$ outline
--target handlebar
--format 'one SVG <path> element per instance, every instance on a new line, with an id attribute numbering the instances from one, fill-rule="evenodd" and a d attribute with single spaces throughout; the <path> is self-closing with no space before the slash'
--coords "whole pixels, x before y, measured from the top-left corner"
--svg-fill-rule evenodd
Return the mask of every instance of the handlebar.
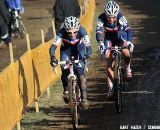
<path id="1" fill-rule="evenodd" d="M 62 61 L 58 62 L 58 64 L 63 65 L 67 64 L 71 64 L 75 63 L 76 64 L 80 62 L 80 60 L 75 60 L 72 62 L 66 61 Z"/>
<path id="2" fill-rule="evenodd" d="M 67 61 L 59 61 L 57 65 L 57 66 L 53 67 L 55 74 L 57 74 L 57 67 L 59 65 L 65 65 L 66 67 L 65 66 L 66 70 L 68 67 L 69 69 L 71 65 L 81 63 L 79 62 L 84 62 L 85 68 L 85 69 L 88 73 L 88 67 L 86 63 L 82 60 L 72 60 L 74 59 Z"/>
<path id="3" fill-rule="evenodd" d="M 123 49 L 127 49 L 129 48 L 125 46 L 125 47 L 116 46 L 114 47 L 108 47 L 108 50 L 114 50 L 112 51 L 116 50 L 114 51 L 119 51 Z"/>

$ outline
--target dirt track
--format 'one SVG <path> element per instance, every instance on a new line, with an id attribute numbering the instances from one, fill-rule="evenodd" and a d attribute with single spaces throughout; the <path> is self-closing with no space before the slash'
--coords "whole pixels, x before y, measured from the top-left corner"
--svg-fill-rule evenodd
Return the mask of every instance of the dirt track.
<path id="1" fill-rule="evenodd" d="M 105 62 L 100 63 L 100 60 L 97 60 L 97 57 L 93 57 L 93 65 L 91 70 L 88 76 L 88 95 L 90 103 L 90 109 L 82 113 L 80 129 L 97 130 L 119 130 L 121 125 L 127 125 L 130 130 L 132 125 L 140 125 L 143 129 L 147 130 L 148 125 L 160 125 L 160 99 L 160 75 L 160 59 L 155 59 L 154 53 L 160 53 L 160 45 L 159 43 L 160 39 L 159 35 L 160 35 L 159 29 L 160 25 L 160 13 L 159 15 L 160 10 L 159 5 L 160 5 L 160 1 L 154 0 L 143 0 L 139 1 L 131 0 L 120 0 L 119 4 L 120 4 L 122 12 L 124 13 L 128 20 L 131 26 L 134 30 L 134 36 L 135 50 L 134 57 L 132 63 L 133 74 L 134 78 L 127 89 L 124 93 L 124 107 L 122 113 L 119 115 L 116 114 L 114 104 L 113 102 L 107 102 L 106 97 L 106 91 L 105 70 Z M 38 130 L 42 129 L 48 130 L 52 129 L 55 130 L 70 129 L 72 128 L 69 116 L 69 110 L 66 106 L 60 106 L 48 109 L 49 110 L 44 111 L 49 117 L 50 115 L 50 120 L 43 120 L 39 122 L 33 123 L 34 129 Z M 28 27 L 30 32 L 32 32 L 32 22 L 42 22 L 45 16 L 40 16 L 27 18 L 27 13 L 25 17 L 24 15 L 24 20 L 28 18 L 31 23 L 27 25 L 27 20 L 23 22 L 25 22 Z M 101 1 L 97 0 L 97 11 L 102 10 L 104 0 Z M 52 15 L 46 11 L 48 9 L 45 9 L 46 14 L 45 21 L 47 18 L 49 22 Z M 30 2 L 36 3 L 36 0 L 32 1 L 30 0 L 27 8 L 29 9 L 33 7 Z M 42 7 L 39 5 L 34 7 L 33 13 L 37 14 L 36 8 L 37 9 Z M 32 41 L 38 41 L 37 39 Z M 99 64 L 97 66 L 97 61 Z M 25 3 L 28 1 L 24 1 Z"/>

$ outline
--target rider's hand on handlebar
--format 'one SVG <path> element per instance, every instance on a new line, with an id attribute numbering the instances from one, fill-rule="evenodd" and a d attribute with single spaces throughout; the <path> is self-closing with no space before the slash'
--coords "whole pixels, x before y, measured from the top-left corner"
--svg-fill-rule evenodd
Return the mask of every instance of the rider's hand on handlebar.
<path id="1" fill-rule="evenodd" d="M 129 40 L 127 43 L 127 44 L 130 50 L 130 52 L 133 52 L 134 47 L 133 42 L 132 44 Z"/>
<path id="2" fill-rule="evenodd" d="M 103 42 L 101 40 L 99 43 L 99 49 L 100 51 L 104 51 L 105 47 Z"/>
<path id="3" fill-rule="evenodd" d="M 58 61 L 55 56 L 51 56 L 51 58 L 50 63 L 52 67 L 56 67 L 58 63 Z"/>

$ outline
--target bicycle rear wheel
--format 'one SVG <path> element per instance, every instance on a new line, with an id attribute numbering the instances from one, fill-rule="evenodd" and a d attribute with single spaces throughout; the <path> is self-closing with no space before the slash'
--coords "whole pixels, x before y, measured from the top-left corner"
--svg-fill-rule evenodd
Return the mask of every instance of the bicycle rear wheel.
<path id="1" fill-rule="evenodd" d="M 26 33 L 26 29 L 22 21 L 20 20 L 22 19 L 18 19 L 19 26 L 18 30 L 21 38 L 24 38 L 24 36 Z"/>
<path id="2" fill-rule="evenodd" d="M 117 115 L 118 114 L 121 112 L 122 108 L 122 95 L 121 82 L 122 78 L 121 80 L 121 71 L 120 70 L 117 62 L 115 62 L 114 73 L 114 96 L 116 108 Z"/>
<path id="3" fill-rule="evenodd" d="M 18 32 L 19 34 L 18 30 L 16 22 L 16 21 L 17 20 L 12 18 L 10 25 L 9 33 L 12 37 L 17 38 L 18 38 Z"/>
<path id="4" fill-rule="evenodd" d="M 68 84 L 69 90 L 70 105 L 71 111 L 71 115 L 73 127 L 75 129 L 79 128 L 78 127 L 79 116 L 78 111 L 78 105 L 76 99 L 76 90 L 75 92 L 76 85 L 74 77 L 70 77 Z"/>

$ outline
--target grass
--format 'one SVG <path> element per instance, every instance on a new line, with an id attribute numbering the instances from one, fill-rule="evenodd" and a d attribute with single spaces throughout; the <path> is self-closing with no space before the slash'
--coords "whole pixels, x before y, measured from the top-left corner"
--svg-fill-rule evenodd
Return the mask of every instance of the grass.
<path id="1" fill-rule="evenodd" d="M 38 113 L 35 112 L 35 104 L 34 104 L 29 108 L 26 110 L 26 113 L 21 120 L 21 126 L 22 130 L 29 130 L 34 128 L 34 124 L 35 126 L 38 122 L 42 122 L 40 121 L 47 119 L 45 120 L 50 120 L 50 118 L 51 118 L 49 114 L 46 113 L 49 111 L 50 111 L 50 109 L 54 107 L 55 108 L 59 106 L 63 106 L 64 104 L 63 100 L 62 99 L 62 93 L 63 91 L 62 86 L 60 80 L 55 83 L 55 84 L 50 87 L 50 98 L 47 97 L 47 93 L 46 92 L 38 99 L 39 107 L 40 112 Z M 16 127 L 13 129 L 16 130 Z"/>

